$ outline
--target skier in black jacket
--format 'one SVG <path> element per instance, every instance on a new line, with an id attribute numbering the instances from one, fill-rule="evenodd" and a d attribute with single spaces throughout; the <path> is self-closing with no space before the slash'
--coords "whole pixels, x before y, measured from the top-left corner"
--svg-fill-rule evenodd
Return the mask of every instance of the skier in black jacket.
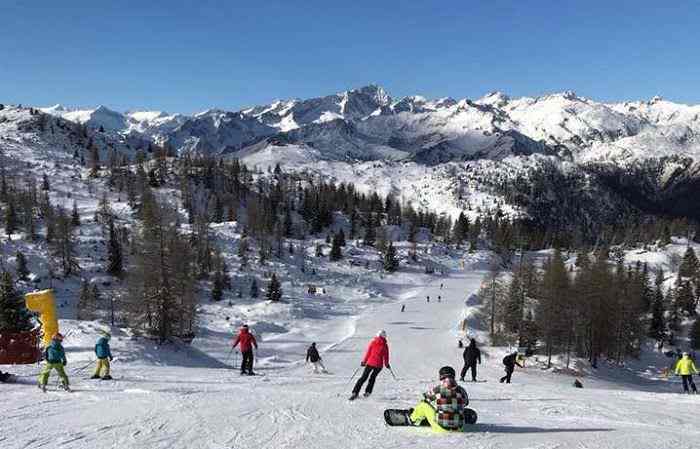
<path id="1" fill-rule="evenodd" d="M 460 379 L 463 383 L 465 380 L 465 376 L 469 368 L 471 368 L 471 373 L 472 381 L 475 382 L 477 381 L 477 362 L 481 365 L 481 351 L 477 348 L 475 339 L 471 337 L 469 345 L 466 348 L 463 353 L 464 363 L 461 373 Z"/>
<path id="2" fill-rule="evenodd" d="M 518 354 L 517 351 L 504 357 L 503 362 L 505 369 L 506 375 L 500 378 L 500 383 L 506 382 L 507 383 L 511 383 L 511 377 L 513 372 L 516 365 L 523 369 L 523 366 L 518 363 L 517 358 Z"/>
<path id="3" fill-rule="evenodd" d="M 322 358 L 320 356 L 316 347 L 316 343 L 314 341 L 308 349 L 306 357 L 306 363 L 311 362 L 313 366 L 313 372 L 317 374 L 320 366 L 322 373 L 327 373 L 326 369 L 322 362 Z"/>

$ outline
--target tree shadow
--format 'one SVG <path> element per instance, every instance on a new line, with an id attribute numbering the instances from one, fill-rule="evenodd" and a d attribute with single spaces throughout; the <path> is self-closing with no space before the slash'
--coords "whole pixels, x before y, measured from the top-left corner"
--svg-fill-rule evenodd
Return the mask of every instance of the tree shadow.
<path id="1" fill-rule="evenodd" d="M 468 428 L 471 430 L 483 432 L 484 431 L 494 433 L 511 433 L 515 434 L 538 433 L 577 433 L 606 432 L 613 431 L 616 429 L 608 428 L 547 428 L 531 426 L 511 426 L 491 424 L 476 424 Z"/>

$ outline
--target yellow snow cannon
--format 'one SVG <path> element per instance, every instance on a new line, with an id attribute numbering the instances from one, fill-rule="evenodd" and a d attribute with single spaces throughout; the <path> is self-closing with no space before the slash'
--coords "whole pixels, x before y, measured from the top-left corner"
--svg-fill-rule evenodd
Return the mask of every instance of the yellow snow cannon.
<path id="1" fill-rule="evenodd" d="M 59 332 L 59 327 L 56 310 L 54 294 L 52 289 L 46 289 L 25 294 L 25 300 L 27 309 L 38 313 L 40 322 L 42 323 L 43 331 L 42 341 L 45 348 L 50 344 L 52 336 Z"/>

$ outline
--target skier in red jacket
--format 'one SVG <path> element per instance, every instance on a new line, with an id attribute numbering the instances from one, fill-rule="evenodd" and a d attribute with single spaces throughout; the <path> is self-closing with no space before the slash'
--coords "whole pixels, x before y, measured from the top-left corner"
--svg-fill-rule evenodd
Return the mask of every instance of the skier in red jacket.
<path id="1" fill-rule="evenodd" d="M 253 348 L 257 349 L 257 342 L 254 336 L 249 331 L 248 325 L 243 325 L 240 329 L 238 334 L 233 344 L 233 348 L 240 344 L 240 351 L 242 355 L 241 370 L 241 375 L 254 375 L 253 368 L 253 363 L 254 357 L 253 352 Z"/>
<path id="2" fill-rule="evenodd" d="M 364 370 L 361 376 L 358 380 L 353 389 L 352 394 L 349 399 L 353 400 L 357 398 L 364 383 L 369 379 L 363 396 L 368 397 L 372 392 L 376 378 L 383 366 L 390 370 L 389 359 L 389 349 L 386 338 L 386 331 L 380 330 L 375 338 L 372 339 L 368 346 L 361 364 Z"/>

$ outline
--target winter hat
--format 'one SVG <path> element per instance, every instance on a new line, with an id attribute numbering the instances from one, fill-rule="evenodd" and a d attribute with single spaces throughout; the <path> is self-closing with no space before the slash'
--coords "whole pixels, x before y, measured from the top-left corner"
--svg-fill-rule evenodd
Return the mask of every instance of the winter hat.
<path id="1" fill-rule="evenodd" d="M 61 341 L 64 339 L 63 335 L 61 333 L 57 333 L 52 336 L 52 340 Z"/>
<path id="2" fill-rule="evenodd" d="M 689 356 L 689 353 L 687 352 L 683 352 L 682 355 L 684 357 Z"/>
<path id="3" fill-rule="evenodd" d="M 387 336 L 386 330 L 382 329 L 377 333 L 377 337 L 381 337 L 386 338 Z"/>
<path id="4" fill-rule="evenodd" d="M 454 378 L 456 375 L 455 369 L 450 366 L 443 366 L 439 371 L 439 376 L 440 380 L 442 380 L 449 377 Z"/>

